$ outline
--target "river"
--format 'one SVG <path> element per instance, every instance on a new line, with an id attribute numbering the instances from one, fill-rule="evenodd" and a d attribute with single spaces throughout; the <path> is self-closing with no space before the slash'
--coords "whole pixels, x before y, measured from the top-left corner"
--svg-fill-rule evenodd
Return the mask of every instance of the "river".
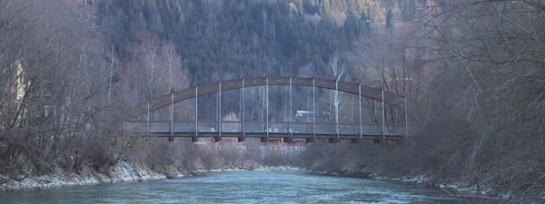
<path id="1" fill-rule="evenodd" d="M 91 186 L 70 187 L 28 192 L 6 192 L 0 193 L 0 203 L 261 203 L 413 203 L 465 203 L 460 200 L 447 196 L 435 189 L 414 186 L 409 184 L 356 178 L 322 176 L 290 171 L 236 171 L 232 172 L 220 172 L 194 177 L 133 183 L 103 184 Z"/>

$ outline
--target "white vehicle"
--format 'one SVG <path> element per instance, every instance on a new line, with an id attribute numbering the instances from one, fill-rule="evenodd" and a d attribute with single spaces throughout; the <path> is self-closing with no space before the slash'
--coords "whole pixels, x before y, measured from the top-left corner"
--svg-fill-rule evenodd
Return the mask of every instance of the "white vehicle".
<path id="1" fill-rule="evenodd" d="M 297 110 L 295 116 L 295 121 L 298 122 L 313 122 L 315 119 L 315 115 L 313 111 L 301 110 Z"/>

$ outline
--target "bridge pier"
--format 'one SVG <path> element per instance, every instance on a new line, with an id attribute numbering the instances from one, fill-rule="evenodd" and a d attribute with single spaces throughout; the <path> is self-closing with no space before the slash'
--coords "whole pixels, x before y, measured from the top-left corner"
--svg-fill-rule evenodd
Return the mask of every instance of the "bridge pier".
<path id="1" fill-rule="evenodd" d="M 238 142 L 244 142 L 245 141 L 245 137 L 237 137 Z"/>
<path id="2" fill-rule="evenodd" d="M 215 142 L 221 142 L 222 141 L 222 137 L 220 136 L 215 136 L 214 139 Z"/>
<path id="3" fill-rule="evenodd" d="M 306 143 L 314 143 L 315 139 L 314 141 L 314 138 L 306 138 Z"/>
<path id="4" fill-rule="evenodd" d="M 283 140 L 285 143 L 289 143 L 293 142 L 293 138 L 291 137 L 284 137 Z"/>

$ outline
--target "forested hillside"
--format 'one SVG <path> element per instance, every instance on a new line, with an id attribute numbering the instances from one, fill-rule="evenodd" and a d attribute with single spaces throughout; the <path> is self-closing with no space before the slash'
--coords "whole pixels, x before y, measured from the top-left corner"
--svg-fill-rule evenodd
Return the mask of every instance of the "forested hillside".
<path id="1" fill-rule="evenodd" d="M 98 7 L 100 23 L 108 32 L 108 38 L 121 58 L 129 57 L 132 51 L 128 45 L 137 41 L 142 33 L 152 33 L 162 39 L 173 43 L 182 59 L 182 67 L 188 70 L 192 81 L 209 82 L 229 78 L 237 78 L 241 76 L 255 77 L 267 74 L 271 76 L 301 75 L 326 75 L 326 66 L 334 55 L 349 51 L 354 47 L 354 41 L 370 32 L 368 12 L 376 13 L 377 5 L 363 5 L 358 9 L 350 10 L 348 4 L 354 4 L 361 1 L 343 1 L 336 6 L 328 6 L 329 0 L 320 4 L 303 1 L 296 2 L 288 1 L 196 1 L 100 1 Z M 305 66 L 311 67 L 306 72 L 301 69 Z"/>
<path id="2" fill-rule="evenodd" d="M 401 12 L 400 7 L 415 9 L 419 3 L 402 1 L 249 1 L 111 1 L 96 1 L 98 21 L 119 63 L 113 66 L 114 74 L 119 81 L 114 82 L 115 87 L 132 87 L 123 89 L 121 100 L 141 102 L 169 92 L 172 81 L 179 84 L 173 86 L 176 90 L 188 85 L 201 84 L 244 77 L 315 76 L 319 78 L 332 79 L 339 75 L 342 81 L 363 81 L 367 84 L 382 87 L 375 73 L 387 66 L 392 66 L 401 75 L 408 73 L 402 57 L 397 53 L 388 54 L 390 59 L 395 59 L 385 63 L 386 58 L 377 57 L 366 62 L 360 62 L 361 57 L 354 55 L 356 48 L 367 42 L 372 42 L 387 34 L 388 30 L 393 34 L 394 22 L 401 24 L 411 19 L 410 14 Z M 214 113 L 213 98 L 211 102 L 205 104 L 202 115 L 211 119 Z M 227 112 L 239 112 L 238 103 L 226 101 L 224 108 Z M 285 109 L 283 100 L 272 101 L 273 109 Z M 402 94 L 408 90 L 408 86 L 397 85 L 392 90 Z M 384 64 L 379 68 L 362 66 L 370 61 Z M 256 92 L 250 96 L 256 99 L 254 103 L 261 103 L 263 97 Z M 282 98 L 281 93 L 273 91 L 270 98 Z M 148 81 L 148 83 L 129 85 L 135 81 Z M 174 69 L 176 74 L 167 74 L 166 69 Z M 309 94 L 301 90 L 296 90 L 297 95 Z M 353 73 L 371 72 L 364 81 L 364 74 Z M 388 74 L 382 73 L 382 79 L 391 78 Z M 375 49 L 377 45 L 371 45 L 365 49 Z M 320 92 L 318 98 L 329 97 Z M 260 112 L 253 117 L 263 118 Z M 307 102 L 295 101 L 301 106 Z M 150 56 L 154 59 L 155 63 L 150 63 Z M 399 46 L 390 49 L 404 49 Z M 226 93 L 228 98 L 236 97 Z M 153 75 L 157 77 L 147 79 Z M 187 73 L 182 76 L 178 73 Z"/>

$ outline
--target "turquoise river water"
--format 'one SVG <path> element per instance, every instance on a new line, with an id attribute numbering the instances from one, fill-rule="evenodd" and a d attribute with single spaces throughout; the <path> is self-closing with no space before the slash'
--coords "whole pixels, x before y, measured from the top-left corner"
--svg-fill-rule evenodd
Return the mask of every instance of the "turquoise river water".
<path id="1" fill-rule="evenodd" d="M 0 203 L 154 203 L 289 203 L 465 203 L 465 201 L 450 197 L 435 189 L 415 186 L 410 184 L 355 178 L 324 176 L 313 175 L 302 172 L 282 171 L 237 171 L 211 173 L 204 176 L 134 183 L 103 184 L 92 186 L 70 187 L 28 192 L 8 192 L 0 193 Z"/>

